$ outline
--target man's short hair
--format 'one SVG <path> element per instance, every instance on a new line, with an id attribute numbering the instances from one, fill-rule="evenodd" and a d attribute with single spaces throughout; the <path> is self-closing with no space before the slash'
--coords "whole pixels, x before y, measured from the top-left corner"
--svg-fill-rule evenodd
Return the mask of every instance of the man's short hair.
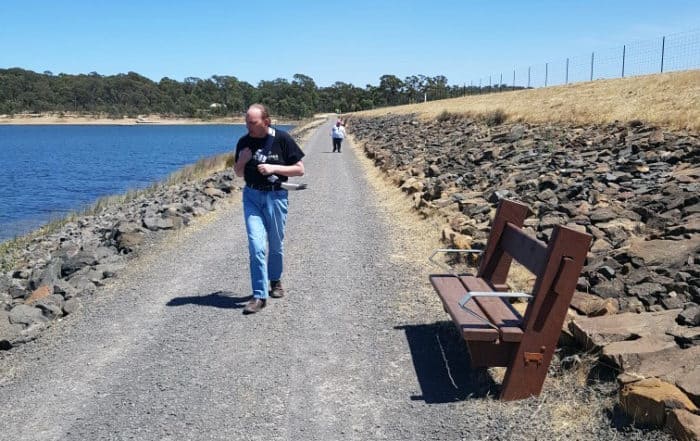
<path id="1" fill-rule="evenodd" d="M 266 107 L 262 104 L 258 103 L 253 103 L 255 104 L 250 105 L 248 110 L 255 109 L 256 109 L 260 110 L 262 118 L 264 119 L 268 119 L 270 118 L 269 113 Z"/>

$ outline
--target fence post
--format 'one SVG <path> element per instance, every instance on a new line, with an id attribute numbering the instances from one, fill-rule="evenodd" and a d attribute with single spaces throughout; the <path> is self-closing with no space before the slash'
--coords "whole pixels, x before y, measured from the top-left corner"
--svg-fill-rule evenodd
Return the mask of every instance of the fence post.
<path id="1" fill-rule="evenodd" d="M 665 36 L 663 36 L 662 38 L 662 42 L 661 61 L 661 73 L 663 73 L 664 63 L 665 44 Z"/>
<path id="2" fill-rule="evenodd" d="M 568 80 L 569 66 L 569 58 L 567 58 L 566 61 L 565 79 L 565 84 L 568 84 Z"/>
<path id="3" fill-rule="evenodd" d="M 548 63 L 545 63 L 545 76 L 544 87 L 547 87 L 548 83 Z"/>
<path id="4" fill-rule="evenodd" d="M 594 63 L 594 52 L 592 52 L 591 61 L 590 77 L 590 81 L 593 81 Z"/>
<path id="5" fill-rule="evenodd" d="M 516 70 L 514 68 L 513 74 L 513 78 L 512 89 L 514 92 L 515 88 L 516 71 Z"/>
<path id="6" fill-rule="evenodd" d="M 499 87 L 499 92 L 500 92 L 502 87 L 503 81 L 503 75 L 501 72 L 500 76 Z"/>
<path id="7" fill-rule="evenodd" d="M 625 61 L 626 45 L 623 45 L 622 64 L 622 78 L 624 78 L 625 72 Z"/>
<path id="8" fill-rule="evenodd" d="M 530 81 L 531 77 L 530 76 L 531 72 L 531 68 L 532 67 L 528 66 L 528 78 L 527 87 L 529 90 L 530 86 Z"/>
<path id="9" fill-rule="evenodd" d="M 483 93 L 482 92 L 482 81 L 480 77 L 479 82 L 479 94 Z"/>

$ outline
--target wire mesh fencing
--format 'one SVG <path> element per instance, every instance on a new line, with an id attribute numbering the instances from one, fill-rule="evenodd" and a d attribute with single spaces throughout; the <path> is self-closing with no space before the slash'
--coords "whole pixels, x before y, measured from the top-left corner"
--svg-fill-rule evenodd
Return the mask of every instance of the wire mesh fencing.
<path id="1" fill-rule="evenodd" d="M 510 71 L 497 72 L 464 82 L 462 87 L 453 87 L 450 96 L 496 92 L 508 90 L 545 87 L 605 79 L 609 79 L 700 68 L 700 29 L 661 36 L 653 39 L 636 41 L 616 47 L 599 50 L 562 59 L 518 67 Z M 427 93 L 424 100 L 431 100 L 445 98 L 445 93 Z"/>

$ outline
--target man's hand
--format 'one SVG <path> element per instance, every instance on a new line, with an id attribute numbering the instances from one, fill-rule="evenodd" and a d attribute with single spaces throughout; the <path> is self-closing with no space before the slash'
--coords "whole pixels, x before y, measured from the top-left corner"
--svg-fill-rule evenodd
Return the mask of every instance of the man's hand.
<path id="1" fill-rule="evenodd" d="M 243 165 L 247 163 L 252 157 L 252 152 L 250 148 L 247 147 L 240 151 L 238 162 L 239 162 Z"/>
<path id="2" fill-rule="evenodd" d="M 239 153 L 238 159 L 234 165 L 234 171 L 237 176 L 242 177 L 244 173 L 245 164 L 252 158 L 252 151 L 246 147 Z"/>
<path id="3" fill-rule="evenodd" d="M 276 165 L 268 164 L 259 164 L 257 167 L 258 170 L 262 175 L 267 176 L 274 174 L 277 168 L 277 166 Z"/>

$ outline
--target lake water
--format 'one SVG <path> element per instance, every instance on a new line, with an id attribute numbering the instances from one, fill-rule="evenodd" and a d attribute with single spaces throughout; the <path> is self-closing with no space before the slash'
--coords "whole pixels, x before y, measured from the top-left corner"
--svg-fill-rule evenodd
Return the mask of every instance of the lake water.
<path id="1" fill-rule="evenodd" d="M 246 133 L 245 125 L 162 125 L 109 126 L 89 125 L 0 125 L 0 242 L 31 231 L 51 220 L 62 218 L 68 213 L 87 207 L 103 196 L 121 194 L 132 189 L 144 188 L 166 177 L 171 173 L 202 158 L 233 151 L 237 140 Z M 290 126 L 278 126 L 288 131 Z"/>

